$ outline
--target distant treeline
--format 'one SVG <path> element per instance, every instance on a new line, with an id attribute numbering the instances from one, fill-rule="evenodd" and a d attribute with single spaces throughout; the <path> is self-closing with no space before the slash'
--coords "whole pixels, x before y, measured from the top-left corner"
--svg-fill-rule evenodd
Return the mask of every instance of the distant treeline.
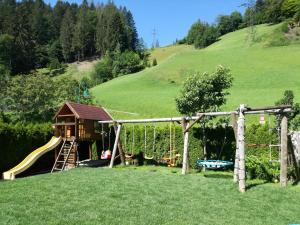
<path id="1" fill-rule="evenodd" d="M 109 52 L 117 51 L 119 52 L 132 51 L 137 53 L 144 48 L 143 40 L 139 40 L 133 17 L 130 11 L 123 7 L 117 8 L 111 0 L 106 4 L 94 5 L 93 3 L 89 4 L 84 0 L 81 5 L 62 1 L 58 1 L 54 7 L 46 4 L 41 0 L 24 0 L 20 1 L 12 0 L 0 0 L 0 64 L 10 71 L 11 74 L 26 73 L 33 69 L 45 67 L 55 63 L 70 62 L 96 56 L 102 56 Z"/>
<path id="2" fill-rule="evenodd" d="M 243 16 L 240 12 L 235 11 L 228 15 L 222 15 L 218 16 L 216 23 L 211 25 L 205 22 L 199 20 L 192 25 L 187 35 L 184 39 L 175 41 L 180 44 L 186 43 L 192 45 L 193 45 L 197 48 L 203 48 L 217 41 L 220 36 L 239 29 L 259 24 L 268 23 L 276 24 L 281 22 L 287 20 L 297 26 L 300 26 L 300 0 L 258 0 L 253 3 L 253 5 L 250 0 L 245 2 L 244 7 L 247 7 Z"/>

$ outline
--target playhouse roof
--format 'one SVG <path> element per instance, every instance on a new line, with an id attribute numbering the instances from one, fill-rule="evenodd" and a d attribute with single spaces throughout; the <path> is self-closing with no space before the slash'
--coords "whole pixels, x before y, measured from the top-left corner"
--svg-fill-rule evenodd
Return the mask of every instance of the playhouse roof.
<path id="1" fill-rule="evenodd" d="M 55 118 L 59 115 L 65 114 L 66 109 L 69 108 L 74 115 L 75 115 L 77 119 L 95 120 L 102 120 L 100 121 L 108 120 L 112 120 L 112 118 L 109 114 L 104 108 L 97 106 L 82 104 L 70 102 L 66 102 L 60 109 L 56 114 L 54 118 Z"/>

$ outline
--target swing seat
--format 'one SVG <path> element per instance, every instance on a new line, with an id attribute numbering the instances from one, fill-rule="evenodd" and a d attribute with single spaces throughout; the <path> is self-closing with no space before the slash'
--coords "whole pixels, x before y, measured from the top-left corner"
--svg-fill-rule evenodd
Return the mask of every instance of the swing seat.
<path id="1" fill-rule="evenodd" d="M 134 156 L 134 154 L 125 154 L 125 158 L 128 159 L 132 159 Z"/>
<path id="2" fill-rule="evenodd" d="M 144 155 L 144 159 L 149 160 L 155 159 L 154 158 L 154 156 L 150 157 L 146 155 Z"/>
<path id="3" fill-rule="evenodd" d="M 227 167 L 233 166 L 233 162 L 221 160 L 197 160 L 197 162 L 196 163 L 198 167 L 204 167 L 210 169 L 229 168 Z"/>

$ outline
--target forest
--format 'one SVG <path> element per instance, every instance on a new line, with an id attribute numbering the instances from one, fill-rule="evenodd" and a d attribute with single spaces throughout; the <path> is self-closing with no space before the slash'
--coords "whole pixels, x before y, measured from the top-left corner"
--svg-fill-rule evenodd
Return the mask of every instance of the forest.
<path id="1" fill-rule="evenodd" d="M 7 70 L 11 74 L 16 74 L 27 73 L 37 68 L 50 67 L 59 67 L 61 63 L 68 63 L 76 61 L 84 60 L 88 58 L 104 56 L 108 52 L 112 52 L 117 51 L 121 53 L 126 51 L 141 52 L 144 47 L 143 41 L 139 40 L 132 13 L 124 7 L 117 8 L 111 0 L 106 4 L 97 4 L 89 3 L 85 0 L 80 5 L 63 1 L 59 1 L 52 7 L 48 5 L 42 0 L 24 0 L 20 1 L 10 0 L 0 0 L 0 60 L 1 70 Z"/>

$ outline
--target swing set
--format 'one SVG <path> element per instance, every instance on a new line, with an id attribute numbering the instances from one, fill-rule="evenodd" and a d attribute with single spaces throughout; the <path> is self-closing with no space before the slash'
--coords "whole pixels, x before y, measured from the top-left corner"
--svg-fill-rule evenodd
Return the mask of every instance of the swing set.
<path id="1" fill-rule="evenodd" d="M 169 167 L 173 167 L 177 165 L 178 160 L 179 160 L 181 155 L 177 153 L 176 147 L 176 143 L 175 141 L 176 135 L 175 131 L 176 131 L 174 123 L 173 122 L 173 127 L 172 129 L 172 124 L 170 121 L 169 126 L 169 150 L 164 152 L 162 156 L 159 156 L 156 150 L 157 128 L 156 124 L 153 125 L 153 133 L 152 150 L 152 154 L 150 157 L 150 144 L 148 144 L 149 135 L 148 131 L 148 127 L 150 127 L 145 122 L 144 127 L 144 143 L 143 158 L 146 160 L 155 160 L 155 161 L 167 164 Z M 135 134 L 135 126 L 133 123 L 131 134 L 131 142 L 132 143 L 128 144 L 128 138 L 127 129 L 125 125 L 124 128 L 124 139 L 123 137 L 124 143 L 123 149 L 124 153 L 126 162 L 124 162 L 128 165 L 133 163 L 133 159 L 136 157 L 135 152 L 135 147 L 136 149 L 135 142 L 136 139 Z"/>
<path id="2" fill-rule="evenodd" d="M 116 134 L 110 163 L 109 167 L 112 168 L 114 165 L 114 161 L 116 157 L 117 150 L 119 150 L 121 157 L 121 163 L 125 166 L 125 156 L 122 160 L 122 155 L 125 154 L 122 147 L 120 139 L 121 129 L 124 124 L 135 124 L 140 123 L 144 124 L 149 123 L 174 122 L 180 123 L 182 127 L 182 132 L 184 144 L 183 146 L 182 165 L 182 174 L 187 174 L 189 167 L 189 130 L 198 122 L 205 117 L 228 116 L 232 115 L 233 121 L 233 128 L 236 139 L 236 148 L 234 164 L 234 171 L 233 178 L 234 182 L 238 183 L 240 193 L 241 192 L 245 192 L 246 187 L 245 149 L 246 145 L 245 140 L 245 116 L 249 114 L 271 114 L 279 116 L 280 120 L 280 184 L 283 188 L 287 186 L 288 137 L 288 127 L 287 114 L 292 112 L 292 107 L 288 105 L 259 108 L 254 109 L 242 104 L 237 110 L 228 112 L 207 112 L 197 113 L 197 115 L 192 117 L 182 117 L 160 118 L 146 119 L 124 120 L 120 120 L 98 121 L 102 124 L 114 124 Z M 211 161 L 204 159 L 205 165 L 212 165 L 215 167 L 228 165 L 227 161 L 224 162 L 219 160 Z M 177 155 L 171 151 L 172 147 L 169 148 L 169 158 L 172 158 Z M 175 163 L 169 159 L 170 165 Z M 170 146 L 174 147 L 172 143 L 171 137 Z M 147 139 L 145 145 L 147 151 Z M 133 154 L 133 147 L 130 152 Z M 145 133 L 147 136 L 147 131 Z"/>

